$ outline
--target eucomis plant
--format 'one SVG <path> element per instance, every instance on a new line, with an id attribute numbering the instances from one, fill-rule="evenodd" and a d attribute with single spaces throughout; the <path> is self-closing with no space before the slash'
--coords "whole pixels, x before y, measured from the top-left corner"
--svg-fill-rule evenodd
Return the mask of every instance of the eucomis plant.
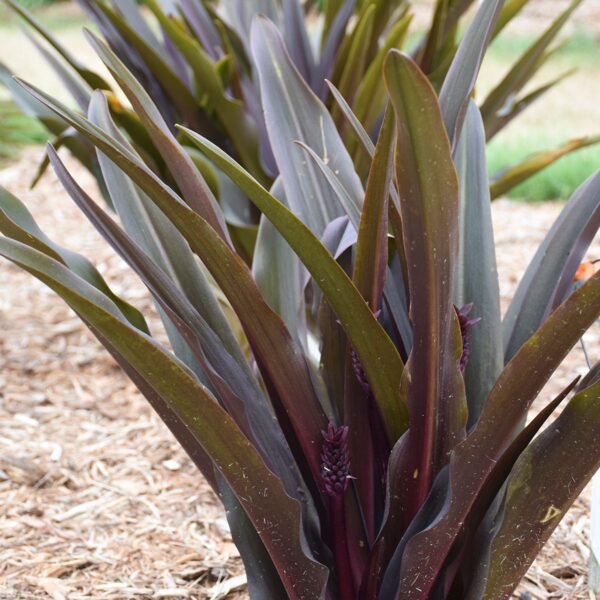
<path id="1" fill-rule="evenodd" d="M 31 103 L 87 148 L 115 213 L 100 206 L 74 179 L 51 146 L 49 161 L 74 202 L 150 290 L 171 343 L 168 348 L 151 334 L 141 313 L 112 292 L 89 260 L 57 245 L 40 230 L 24 205 L 6 191 L 0 192 L 0 254 L 48 284 L 76 312 L 156 410 L 221 499 L 246 569 L 252 599 L 494 599 L 509 598 L 550 533 L 600 465 L 600 366 L 573 382 L 527 423 L 529 409 L 569 351 L 600 315 L 600 273 L 573 290 L 572 279 L 600 224 L 600 173 L 587 180 L 567 203 L 530 264 L 502 321 L 484 143 L 490 134 L 472 94 L 486 46 L 514 2 L 486 0 L 479 7 L 436 88 L 428 76 L 441 50 L 418 51 L 411 56 L 386 48 L 371 78 L 383 97 L 375 144 L 350 98 L 333 86 L 331 109 L 323 100 L 325 92 L 297 63 L 298 48 L 285 44 L 279 27 L 265 15 L 244 20 L 245 34 L 230 38 L 226 25 L 212 33 L 231 41 L 232 53 L 211 76 L 193 75 L 213 111 L 238 111 L 241 103 L 224 92 L 223 81 L 243 89 L 250 80 L 260 96 L 264 126 L 259 147 L 271 150 L 272 169 L 264 156 L 245 159 L 239 143 L 252 143 L 235 115 L 220 115 L 220 139 L 210 138 L 201 118 L 174 129 L 151 79 L 140 77 L 138 55 L 123 52 L 127 61 L 91 33 L 88 38 L 131 107 L 116 103 L 114 92 L 91 75 L 79 110 L 72 110 L 30 84 L 19 82 Z M 256 239 L 244 240 L 232 216 L 248 203 L 259 223 Z M 115 32 L 113 11 L 98 1 L 106 32 Z M 231 70 L 243 46 L 246 71 Z M 211 80 L 225 96 L 211 101 Z M 243 19 L 245 6 L 271 3 L 233 3 Z M 164 20 L 163 29 L 181 26 L 181 21 Z M 124 23 L 140 26 L 132 12 Z M 378 10 L 376 1 L 362 10 Z"/>

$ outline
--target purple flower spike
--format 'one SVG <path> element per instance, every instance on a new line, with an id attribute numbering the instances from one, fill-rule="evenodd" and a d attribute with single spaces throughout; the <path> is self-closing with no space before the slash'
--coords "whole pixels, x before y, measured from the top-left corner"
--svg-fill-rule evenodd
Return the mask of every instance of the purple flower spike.
<path id="1" fill-rule="evenodd" d="M 349 429 L 345 426 L 338 426 L 333 423 L 329 423 L 327 431 L 322 432 L 324 441 L 321 456 L 322 463 L 321 468 L 322 478 L 324 482 L 326 491 L 330 496 L 334 497 L 343 495 L 347 488 L 350 477 L 350 461 L 348 445 L 348 439 Z"/>
<path id="2" fill-rule="evenodd" d="M 455 308 L 459 321 L 461 332 L 463 350 L 460 360 L 460 371 L 464 374 L 470 355 L 471 349 L 470 345 L 471 327 L 475 324 L 481 321 L 481 317 L 475 318 L 468 318 L 473 306 L 472 302 L 459 308 L 455 306 Z"/>

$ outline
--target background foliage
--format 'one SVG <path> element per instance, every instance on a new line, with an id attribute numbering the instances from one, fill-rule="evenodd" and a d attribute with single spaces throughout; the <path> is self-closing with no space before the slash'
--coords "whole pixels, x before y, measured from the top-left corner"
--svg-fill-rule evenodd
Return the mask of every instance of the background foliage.
<path id="1" fill-rule="evenodd" d="M 599 35 L 594 19 L 585 19 L 576 11 L 575 22 L 561 38 L 566 42 L 535 78 L 537 82 L 547 81 L 574 67 L 578 71 L 563 82 L 557 89 L 538 101 L 538 114 L 562 112 L 561 120 L 551 128 L 541 125 L 533 115 L 525 113 L 519 120 L 519 125 L 507 127 L 488 147 L 490 173 L 517 159 L 521 159 L 534 152 L 561 145 L 570 135 L 594 134 L 586 124 L 600 121 L 600 112 L 595 104 L 586 103 L 585 99 L 600 94 L 595 82 L 600 80 L 600 60 Z M 509 193 L 509 197 L 527 200 L 567 199 L 584 179 L 592 174 L 600 156 L 600 150 L 595 146 L 563 158 Z M 43 82 L 43 87 L 59 97 L 63 97 L 62 87 L 38 58 L 36 53 L 18 33 L 17 22 L 2 6 L 0 10 L 6 17 L 0 25 L 1 35 L 7 42 L 0 47 L 0 59 L 28 79 Z M 479 84 L 482 90 L 489 89 L 492 79 L 507 69 L 535 40 L 531 30 L 537 26 L 535 18 L 527 28 L 510 26 L 492 44 L 484 63 Z M 57 10 L 39 12 L 38 16 L 51 30 L 65 40 L 67 45 L 94 63 L 94 58 L 87 45 L 76 29 L 88 23 L 72 8 L 71 2 L 54 2 Z M 565 104 L 566 98 L 576 98 L 582 110 L 570 110 Z M 15 47 L 21 48 L 16 54 L 10 51 Z"/>

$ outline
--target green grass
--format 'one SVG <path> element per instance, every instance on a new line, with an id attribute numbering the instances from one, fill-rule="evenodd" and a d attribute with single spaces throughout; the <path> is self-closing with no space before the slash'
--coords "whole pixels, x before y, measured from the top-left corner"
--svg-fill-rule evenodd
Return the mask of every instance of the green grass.
<path id="1" fill-rule="evenodd" d="M 0 101 L 0 164 L 16 158 L 19 148 L 28 144 L 39 144 L 44 143 L 47 139 L 48 135 L 43 126 L 39 124 L 36 120 L 20 113 L 10 102 L 4 101 Z"/>
<path id="2" fill-rule="evenodd" d="M 38 19 L 49 29 L 53 32 L 60 34 L 60 32 L 70 29 L 83 27 L 88 22 L 85 16 L 78 10 L 74 10 L 73 5 L 69 2 L 46 2 L 42 0 L 23 0 L 21 3 L 24 7 L 33 12 Z M 0 3 L 0 28 L 14 29 L 21 21 L 9 10 Z"/>
<path id="3" fill-rule="evenodd" d="M 564 157 L 555 163 L 515 188 L 509 193 L 509 197 L 533 202 L 557 199 L 567 200 L 581 183 L 600 168 L 600 145 L 596 145 L 575 152 Z M 535 152 L 559 146 L 561 142 L 568 139 L 567 134 L 562 138 L 537 137 L 528 135 L 498 142 L 494 139 L 488 146 L 488 162 L 491 175 L 505 166 L 509 166 Z"/>
<path id="4" fill-rule="evenodd" d="M 42 7 L 43 6 L 47 6 L 53 4 L 52 0 L 18 0 L 19 4 L 29 9 Z"/>
<path id="5" fill-rule="evenodd" d="M 579 66 L 583 64 L 595 64 L 598 58 L 599 44 L 596 36 L 588 31 L 578 29 L 570 35 L 558 39 L 566 42 L 551 60 L 558 61 L 566 61 L 570 65 Z M 489 49 L 489 57 L 502 62 L 513 63 L 535 42 L 536 36 L 529 34 L 509 34 L 503 33 L 494 40 Z"/>

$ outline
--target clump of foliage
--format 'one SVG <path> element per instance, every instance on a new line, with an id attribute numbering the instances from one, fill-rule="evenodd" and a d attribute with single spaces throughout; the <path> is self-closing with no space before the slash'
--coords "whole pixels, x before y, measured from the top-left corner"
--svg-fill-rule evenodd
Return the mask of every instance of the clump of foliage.
<path id="1" fill-rule="evenodd" d="M 532 261 L 502 322 L 484 145 L 512 114 L 499 91 L 479 108 L 471 97 L 488 41 L 523 2 L 483 1 L 458 46 L 452 46 L 458 19 L 469 2 L 440 2 L 432 30 L 410 56 L 380 42 L 402 18 L 403 2 L 325 2 L 321 31 L 340 30 L 330 69 L 317 68 L 299 2 L 222 2 L 229 20 L 216 18 L 214 4 L 181 0 L 182 15 L 168 17 L 154 0 L 148 2 L 165 34 L 164 52 L 156 51 L 156 38 L 135 12 L 119 13 L 106 2 L 84 3 L 97 17 L 109 45 L 89 33 L 90 42 L 132 106 L 123 107 L 108 84 L 70 58 L 80 111 L 73 110 L 26 82 L 21 92 L 52 123 L 62 125 L 59 142 L 83 144 L 119 222 L 79 186 L 51 146 L 48 159 L 74 202 L 148 287 L 162 316 L 172 351 L 151 335 L 140 312 L 115 295 L 87 259 L 64 249 L 45 236 L 19 200 L 0 188 L 0 254 L 46 283 L 72 307 L 147 398 L 221 498 L 255 598 L 500 599 L 509 597 L 562 516 L 600 465 L 600 365 L 572 383 L 524 427 L 527 411 L 569 351 L 600 314 L 600 273 L 572 291 L 572 279 L 600 224 L 600 172 L 586 181 L 570 199 Z M 222 294 L 237 320 L 227 320 L 217 294 Z M 569 398 L 558 419 L 542 430 L 552 412 Z M 360 88 L 367 82 L 369 90 L 361 113 Z M 354 30 L 346 25 L 354 8 L 359 10 Z M 325 74 L 337 81 L 329 96 Z M 543 49 L 521 77 L 546 55 Z M 377 30 L 378 10 L 388 16 Z M 136 8 L 119 0 L 122 11 Z"/>
<path id="2" fill-rule="evenodd" d="M 373 140 L 381 125 L 387 94 L 380 74 L 387 51 L 394 48 L 410 52 L 439 93 L 457 49 L 465 14 L 476 4 L 474 0 L 438 0 L 432 15 L 430 28 L 414 43 L 411 6 L 406 0 L 330 0 L 326 2 L 290 0 L 151 0 L 75 0 L 99 30 L 106 43 L 145 87 L 170 128 L 176 123 L 191 127 L 224 149 L 264 185 L 270 186 L 280 173 L 268 135 L 250 32 L 253 17 L 262 12 L 280 28 L 296 69 L 332 115 L 362 179 L 367 176 L 367 163 L 353 127 L 345 122 L 343 111 L 337 104 L 335 95 L 339 92 Z M 572 73 L 572 69 L 537 87 L 528 86 L 534 76 L 565 44 L 556 37 L 583 0 L 573 0 L 517 59 L 507 73 L 486 96 L 478 99 L 488 142 L 546 93 Z M 37 35 L 31 39 L 51 68 L 55 70 L 79 107 L 85 112 L 93 89 L 106 90 L 112 114 L 138 151 L 150 155 L 158 172 L 164 166 L 134 112 L 120 104 L 112 83 L 85 65 L 17 0 L 0 0 L 23 18 Z M 515 162 L 510 155 L 492 176 L 492 199 L 508 193 L 517 186 L 567 154 L 598 143 L 598 135 L 568 141 Z M 67 146 L 104 186 L 93 151 L 60 119 L 53 117 L 49 128 L 55 146 Z M 230 204 L 227 217 L 244 229 L 233 236 L 236 245 L 251 246 L 247 229 L 257 226 L 257 214 L 246 202 Z M 479 33 L 494 41 L 529 0 L 509 0 L 499 9 L 493 30 Z M 33 104 L 11 80 L 13 74 L 0 65 L 0 79 L 13 90 L 17 103 L 48 126 L 47 110 Z M 211 185 L 217 176 L 194 150 L 189 151 Z M 38 175 L 42 174 L 48 163 L 44 161 Z M 140 3 L 150 10 L 140 12 Z"/>

